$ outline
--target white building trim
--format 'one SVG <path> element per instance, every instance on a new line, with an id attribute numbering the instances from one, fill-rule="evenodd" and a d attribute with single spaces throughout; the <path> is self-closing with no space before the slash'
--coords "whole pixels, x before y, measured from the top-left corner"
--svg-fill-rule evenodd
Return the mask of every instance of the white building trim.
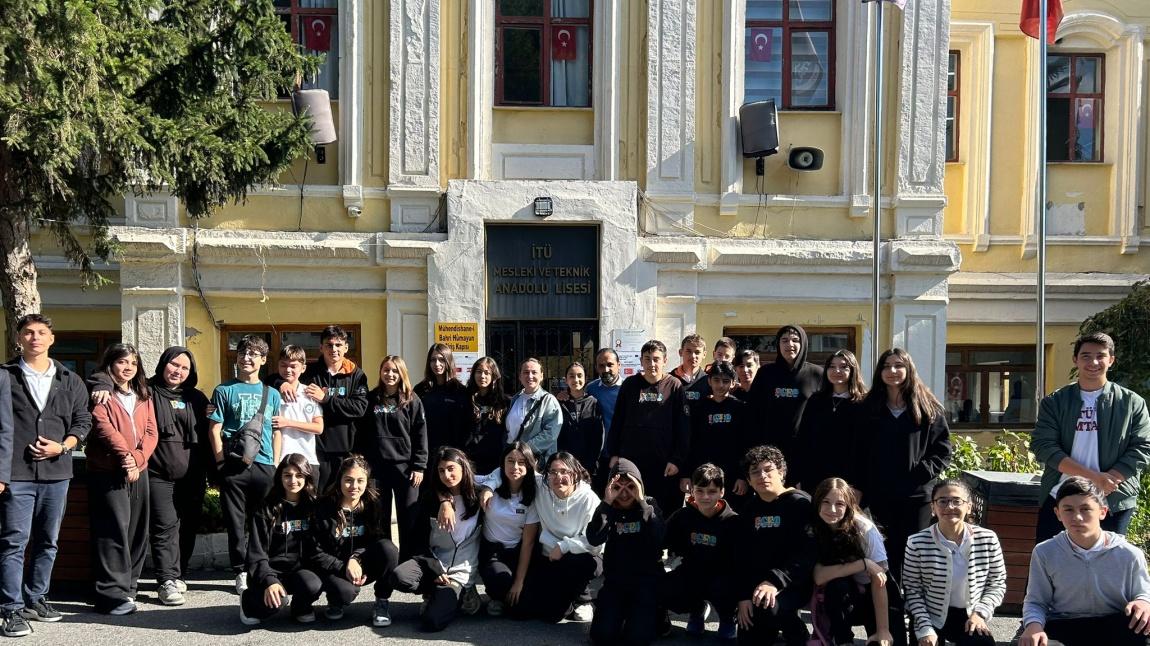
<path id="1" fill-rule="evenodd" d="M 659 234 L 676 233 L 693 225 L 695 165 L 696 51 L 696 0 L 650 0 L 648 6 L 647 49 L 646 170 L 646 193 L 654 210 L 665 217 L 652 219 L 653 226 L 648 230 Z"/>
<path id="2" fill-rule="evenodd" d="M 994 42 L 994 23 L 953 21 L 950 25 L 950 48 L 960 51 L 960 95 L 962 104 L 959 109 L 959 160 L 965 164 L 966 175 L 964 203 L 965 229 L 975 252 L 987 252 L 992 239 L 990 232 L 990 187 L 993 84 Z"/>
<path id="3" fill-rule="evenodd" d="M 390 4 L 390 110 L 389 189 L 393 190 L 391 202 L 391 227 L 393 231 L 420 231 L 429 224 L 437 206 L 440 194 L 440 98 L 442 90 L 440 79 L 440 0 L 392 0 Z"/>
<path id="4" fill-rule="evenodd" d="M 492 144 L 493 172 L 493 180 L 596 180 L 596 146 L 549 144 Z"/>
<path id="5" fill-rule="evenodd" d="M 339 119 L 340 168 L 340 194 L 349 217 L 358 217 L 364 206 L 363 174 L 364 170 L 365 128 L 364 91 L 365 87 L 364 70 L 365 51 L 364 42 L 364 9 L 363 0 L 345 0 L 341 5 L 338 17 L 340 28 L 340 88 Z"/>

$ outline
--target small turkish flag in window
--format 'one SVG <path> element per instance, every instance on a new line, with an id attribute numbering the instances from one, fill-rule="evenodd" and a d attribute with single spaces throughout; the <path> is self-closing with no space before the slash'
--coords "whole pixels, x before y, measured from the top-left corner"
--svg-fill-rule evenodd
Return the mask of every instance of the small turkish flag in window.
<path id="1" fill-rule="evenodd" d="M 313 51 L 329 51 L 331 47 L 331 38 L 332 16 L 312 16 L 305 16 L 301 18 L 304 34 L 304 45 L 306 49 Z"/>
<path id="2" fill-rule="evenodd" d="M 575 32 L 573 29 L 564 27 L 557 27 L 552 29 L 552 60 L 576 60 L 577 56 L 575 37 Z"/>
<path id="3" fill-rule="evenodd" d="M 749 60 L 759 62 L 771 62 L 771 57 L 772 33 L 771 29 L 751 29 L 747 55 Z"/>

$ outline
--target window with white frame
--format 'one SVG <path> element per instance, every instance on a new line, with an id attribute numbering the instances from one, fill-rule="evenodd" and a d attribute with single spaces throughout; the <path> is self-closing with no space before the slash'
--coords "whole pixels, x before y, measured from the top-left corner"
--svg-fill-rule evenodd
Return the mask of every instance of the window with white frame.
<path id="1" fill-rule="evenodd" d="M 774 99 L 779 109 L 813 110 L 834 108 L 835 44 L 835 0 L 746 0 L 744 102 L 750 102 Z"/>
<path id="2" fill-rule="evenodd" d="M 292 37 L 304 52 L 325 57 L 317 75 L 303 80 L 303 89 L 326 89 L 333 100 L 339 97 L 339 53 L 338 0 L 273 0 L 275 11 Z"/>
<path id="3" fill-rule="evenodd" d="M 1103 160 L 1102 132 L 1104 109 L 1104 56 L 1100 54 L 1050 54 L 1047 58 L 1047 161 L 1098 162 Z"/>
<path id="4" fill-rule="evenodd" d="M 591 107 L 592 0 L 496 0 L 495 105 L 567 107 Z"/>

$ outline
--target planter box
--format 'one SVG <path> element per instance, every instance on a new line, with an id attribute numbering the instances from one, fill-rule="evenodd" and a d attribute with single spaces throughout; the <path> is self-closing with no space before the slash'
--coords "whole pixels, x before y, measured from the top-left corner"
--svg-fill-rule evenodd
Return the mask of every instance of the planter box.
<path id="1" fill-rule="evenodd" d="M 972 521 L 981 526 L 995 531 L 1000 540 L 1007 569 L 1007 588 L 1003 604 L 998 611 L 1010 614 L 1020 614 L 1026 590 L 1030 559 L 1035 543 L 1035 531 L 1039 505 L 1039 475 L 984 471 L 964 471 L 961 477 L 973 489 Z"/>

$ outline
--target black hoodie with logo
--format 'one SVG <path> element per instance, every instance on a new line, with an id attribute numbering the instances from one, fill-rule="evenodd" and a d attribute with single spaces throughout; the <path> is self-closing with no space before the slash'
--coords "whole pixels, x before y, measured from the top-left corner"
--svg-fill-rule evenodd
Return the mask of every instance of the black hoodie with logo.
<path id="1" fill-rule="evenodd" d="M 629 509 L 619 509 L 605 502 L 601 502 L 587 527 L 587 540 L 592 545 L 610 544 L 605 547 L 603 574 L 606 579 L 622 576 L 647 575 L 659 575 L 663 574 L 662 547 L 666 529 L 666 525 L 655 499 L 650 497 L 645 497 L 642 476 L 635 464 L 624 458 L 620 458 L 611 470 L 609 478 L 617 474 L 634 478 L 639 484 L 638 498 Z"/>
<path id="2" fill-rule="evenodd" d="M 312 503 L 302 500 L 296 504 L 285 501 L 271 507 L 265 507 L 252 516 L 246 560 L 246 568 L 255 588 L 264 589 L 276 583 L 281 583 L 279 576 L 304 568 L 307 564 L 307 552 L 310 541 L 310 530 Z"/>
<path id="3" fill-rule="evenodd" d="M 750 398 L 759 407 L 761 422 L 758 428 L 752 428 L 752 436 L 757 440 L 755 444 L 771 444 L 780 449 L 789 461 L 796 452 L 795 443 L 806 402 L 821 386 L 823 371 L 821 367 L 806 361 L 809 348 L 809 339 L 804 329 L 797 325 L 786 325 L 780 328 L 776 336 L 776 342 L 786 332 L 796 332 L 801 339 L 801 348 L 792 367 L 779 353 L 774 363 L 762 367 L 756 375 L 751 387 Z M 788 476 L 788 483 L 793 481 Z"/>

